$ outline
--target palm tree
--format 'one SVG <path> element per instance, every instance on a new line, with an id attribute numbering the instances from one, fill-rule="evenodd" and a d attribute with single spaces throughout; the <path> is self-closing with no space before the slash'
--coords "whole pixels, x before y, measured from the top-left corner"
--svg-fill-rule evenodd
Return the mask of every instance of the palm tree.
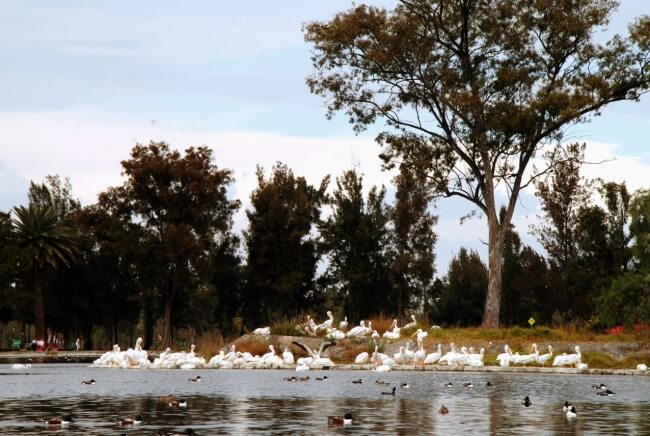
<path id="1" fill-rule="evenodd" d="M 27 207 L 19 206 L 13 209 L 15 216 L 11 218 L 12 228 L 11 234 L 18 246 L 30 263 L 31 276 L 33 285 L 34 297 L 35 337 L 39 339 L 46 339 L 43 280 L 43 273 L 46 267 L 50 266 L 56 269 L 62 266 L 70 267 L 73 262 L 78 251 L 71 227 L 62 222 L 53 208 L 46 206 L 31 204 Z"/>

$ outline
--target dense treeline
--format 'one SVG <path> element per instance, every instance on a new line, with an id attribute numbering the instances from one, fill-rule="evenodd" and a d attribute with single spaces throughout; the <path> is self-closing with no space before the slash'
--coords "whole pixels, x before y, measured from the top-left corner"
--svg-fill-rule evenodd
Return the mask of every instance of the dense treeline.
<path id="1" fill-rule="evenodd" d="M 4 332 L 4 336 L 46 338 L 52 333 L 65 336 L 66 343 L 81 336 L 87 347 L 105 347 L 108 343 L 131 341 L 135 333 L 144 336 L 148 346 L 169 346 L 184 336 L 213 331 L 232 336 L 262 325 L 279 324 L 329 309 L 354 321 L 376 315 L 401 316 L 415 312 L 426 315 L 431 323 L 446 325 L 479 325 L 482 319 L 489 272 L 477 252 L 460 247 L 445 276 L 435 280 L 435 217 L 427 178 L 402 165 L 394 178 L 395 200 L 389 204 L 385 187 L 364 188 L 362 175 L 352 169 L 314 186 L 280 162 L 269 171 L 257 168 L 258 187 L 251 194 L 247 228 L 241 236 L 233 232 L 233 216 L 241 206 L 229 193 L 235 176 L 231 170 L 217 167 L 210 148 L 188 148 L 183 154 L 162 143 L 134 146 L 130 158 L 122 162 L 124 183 L 99 194 L 97 203 L 83 208 L 72 196 L 70 180 L 49 175 L 43 183 L 31 183 L 28 203 L 0 215 L 0 322 L 19 326 L 18 331 Z M 584 180 L 579 173 L 584 147 L 576 145 L 567 148 L 565 163 L 535 187 L 542 206 L 539 225 L 531 229 L 546 252 L 546 258 L 522 242 L 514 226 L 509 227 L 502 252 L 503 286 L 501 324 L 523 326 L 531 316 L 544 324 L 572 322 L 599 328 L 626 323 L 647 322 L 650 316 L 650 249 L 650 192 L 629 194 L 624 184 Z"/>

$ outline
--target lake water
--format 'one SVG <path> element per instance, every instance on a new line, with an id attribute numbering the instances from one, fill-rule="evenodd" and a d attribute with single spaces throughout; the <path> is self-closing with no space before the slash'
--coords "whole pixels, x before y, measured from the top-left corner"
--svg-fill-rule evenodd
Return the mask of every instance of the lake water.
<path id="1" fill-rule="evenodd" d="M 306 434 L 516 434 L 527 435 L 550 434 L 650 434 L 650 378 L 631 376 L 598 376 L 496 373 L 410 372 L 373 373 L 366 371 L 311 371 L 299 373 L 281 370 L 120 370 L 88 367 L 82 364 L 37 364 L 28 369 L 15 370 L 9 365 L 0 365 L 0 434 L 20 434 L 151 435 L 160 432 L 181 432 L 190 427 L 200 435 L 233 434 L 274 434 L 283 433 Z M 44 427 L 43 418 L 71 414 L 76 421 L 62 430 Z M 351 412 L 355 419 L 352 425 L 344 427 L 327 427 L 327 415 L 341 415 Z M 160 401 L 160 396 L 171 395 L 187 400 L 188 408 L 172 408 Z M 141 414 L 145 422 L 133 428 L 119 427 L 118 418 L 131 417 Z M 591 385 L 604 382 L 616 394 L 611 397 L 598 397 Z M 578 418 L 567 419 L 561 409 L 565 399 L 574 404 L 578 412 Z M 307 382 L 287 382 L 282 379 L 293 376 L 310 376 Z M 380 394 L 393 386 L 398 386 L 395 397 Z M 530 397 L 532 404 L 528 409 L 521 404 L 525 395 Z M 81 380 L 96 379 L 96 385 L 82 385 Z M 444 403 L 450 414 L 442 415 L 437 412 Z M 390 382 L 390 387 L 374 384 L 377 379 Z M 201 374 L 203 381 L 196 383 L 187 380 Z M 473 388 L 462 387 L 465 382 L 472 382 Z M 327 375 L 327 381 L 314 380 Z M 361 377 L 363 384 L 352 384 Z M 408 389 L 399 386 L 406 381 Z"/>

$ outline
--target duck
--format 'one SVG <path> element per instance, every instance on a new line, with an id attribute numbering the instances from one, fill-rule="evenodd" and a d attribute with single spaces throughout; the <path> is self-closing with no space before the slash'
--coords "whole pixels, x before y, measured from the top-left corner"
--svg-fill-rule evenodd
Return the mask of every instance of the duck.
<path id="1" fill-rule="evenodd" d="M 67 414 L 69 415 L 64 415 L 60 417 L 51 418 L 44 420 L 44 424 L 47 426 L 62 426 L 67 425 L 74 421 L 71 415 Z"/>
<path id="2" fill-rule="evenodd" d="M 88 385 L 93 385 L 97 382 L 93 379 L 89 379 L 91 380 L 85 380 L 81 381 L 81 384 Z"/>
<path id="3" fill-rule="evenodd" d="M 294 376 L 291 377 L 286 377 L 285 376 L 284 381 L 291 382 L 295 382 L 299 380 Z"/>
<path id="4" fill-rule="evenodd" d="M 394 396 L 395 395 L 396 387 L 394 387 L 393 386 L 392 391 L 382 391 L 381 394 L 384 395 L 390 395 Z"/>
<path id="5" fill-rule="evenodd" d="M 607 386 L 605 384 L 599 383 L 601 384 L 592 385 L 592 389 L 607 389 Z"/>
<path id="6" fill-rule="evenodd" d="M 444 385 L 447 387 L 452 387 L 453 385 L 453 383 L 451 382 L 449 382 Z"/>
<path id="7" fill-rule="evenodd" d="M 310 380 L 310 377 L 308 376 L 304 376 L 306 377 L 298 377 L 297 380 L 301 382 L 306 382 Z"/>
<path id="8" fill-rule="evenodd" d="M 324 381 L 328 380 L 328 377 L 326 376 L 322 376 L 324 377 L 316 377 L 315 379 L 318 381 Z"/>
<path id="9" fill-rule="evenodd" d="M 566 412 L 570 410 L 573 406 L 568 403 L 568 401 L 565 401 L 564 404 L 563 408 L 563 412 Z"/>
<path id="10" fill-rule="evenodd" d="M 494 385 L 489 381 L 487 381 L 486 385 L 487 387 L 491 387 Z"/>
<path id="11" fill-rule="evenodd" d="M 375 380 L 374 384 L 385 385 L 390 385 L 390 382 L 379 380 Z"/>
<path id="12" fill-rule="evenodd" d="M 202 378 L 200 375 L 192 378 L 188 378 L 188 381 L 193 382 L 199 382 L 203 379 Z"/>
<path id="13" fill-rule="evenodd" d="M 353 380 L 352 383 L 355 384 L 362 384 L 363 382 L 363 380 L 361 379 L 355 379 L 357 380 Z"/>
<path id="14" fill-rule="evenodd" d="M 604 389 L 597 392 L 596 393 L 597 395 L 602 396 L 613 396 L 614 394 L 614 392 L 609 389 Z"/>
<path id="15" fill-rule="evenodd" d="M 472 382 L 466 382 L 468 383 L 463 383 L 463 387 L 466 388 L 472 388 L 473 386 Z"/>
<path id="16" fill-rule="evenodd" d="M 189 428 L 187 428 L 181 433 L 174 432 L 170 433 L 155 433 L 155 436 L 190 436 L 197 435 L 197 434 L 193 429 Z"/>
<path id="17" fill-rule="evenodd" d="M 525 407 L 528 407 L 533 404 L 532 403 L 529 398 L 530 397 L 526 396 L 522 403 Z"/>
<path id="18" fill-rule="evenodd" d="M 404 389 L 410 388 L 410 385 L 407 383 L 405 382 L 401 384 L 401 388 L 406 388 Z"/>
<path id="19" fill-rule="evenodd" d="M 135 417 L 131 418 L 126 418 L 119 420 L 119 425 L 122 426 L 127 426 L 138 425 L 142 423 L 143 419 L 141 415 L 136 415 Z"/>
<path id="20" fill-rule="evenodd" d="M 566 417 L 569 418 L 573 418 L 577 416 L 577 412 L 575 407 L 573 406 L 571 406 L 569 410 L 566 411 Z"/>
<path id="21" fill-rule="evenodd" d="M 336 426 L 344 425 L 348 425 L 352 424 L 353 420 L 353 417 L 351 413 L 346 413 L 343 417 L 337 416 L 328 416 L 328 425 L 338 425 Z"/>
<path id="22" fill-rule="evenodd" d="M 167 404 L 171 407 L 187 407 L 187 403 L 186 400 L 182 399 L 172 399 L 172 400 L 167 402 Z"/>
<path id="23" fill-rule="evenodd" d="M 439 413 L 444 415 L 445 414 L 449 413 L 449 409 L 444 405 L 442 405 L 439 410 Z"/>

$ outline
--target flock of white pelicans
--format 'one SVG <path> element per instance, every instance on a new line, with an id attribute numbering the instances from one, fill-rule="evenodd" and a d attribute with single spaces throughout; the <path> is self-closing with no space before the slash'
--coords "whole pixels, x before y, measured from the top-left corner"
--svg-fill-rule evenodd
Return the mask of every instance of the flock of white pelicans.
<path id="1" fill-rule="evenodd" d="M 186 369 L 209 368 L 234 369 L 254 369 L 295 367 L 297 371 L 332 368 L 336 364 L 328 357 L 324 356 L 325 351 L 338 340 L 346 338 L 369 337 L 375 342 L 374 352 L 361 352 L 354 358 L 354 363 L 362 368 L 380 372 L 389 371 L 400 365 L 439 365 L 480 367 L 484 366 L 484 347 L 477 352 L 473 347 L 458 347 L 452 342 L 447 352 L 443 355 L 441 343 L 434 352 L 427 352 L 424 346 L 424 340 L 429 334 L 419 327 L 411 337 L 416 337 L 416 347 L 412 349 L 410 340 L 395 353 L 391 355 L 379 352 L 379 346 L 376 340 L 381 338 L 369 320 L 367 326 L 364 321 L 348 330 L 347 316 L 335 329 L 333 314 L 328 310 L 328 319 L 318 325 L 310 316 L 305 323 L 296 327 L 307 335 L 315 336 L 324 334 L 325 340 L 318 349 L 313 349 L 301 342 L 293 341 L 292 344 L 303 350 L 306 357 L 295 358 L 287 346 L 282 353 L 278 353 L 274 346 L 270 345 L 267 353 L 260 355 L 237 351 L 233 344 L 228 352 L 222 351 L 207 361 L 195 352 L 195 347 L 192 343 L 190 352 L 173 352 L 168 348 L 151 362 L 146 351 L 142 349 L 142 339 L 138 338 L 135 347 L 122 352 L 117 344 L 94 362 L 93 366 L 119 368 Z M 512 365 L 544 365 L 552 360 L 553 367 L 572 366 L 583 370 L 589 366 L 583 362 L 579 346 L 575 346 L 574 353 L 555 355 L 553 348 L 549 344 L 547 353 L 540 353 L 536 344 L 532 344 L 529 354 L 514 353 L 507 344 L 502 352 L 495 359 L 502 368 Z M 400 328 L 395 319 L 390 329 L 383 333 L 383 339 L 394 340 L 399 339 L 403 330 L 417 328 L 416 317 L 412 315 L 412 321 Z M 257 328 L 253 333 L 257 335 L 271 335 L 270 327 Z M 644 364 L 639 364 L 636 369 L 645 371 L 648 367 Z"/>

